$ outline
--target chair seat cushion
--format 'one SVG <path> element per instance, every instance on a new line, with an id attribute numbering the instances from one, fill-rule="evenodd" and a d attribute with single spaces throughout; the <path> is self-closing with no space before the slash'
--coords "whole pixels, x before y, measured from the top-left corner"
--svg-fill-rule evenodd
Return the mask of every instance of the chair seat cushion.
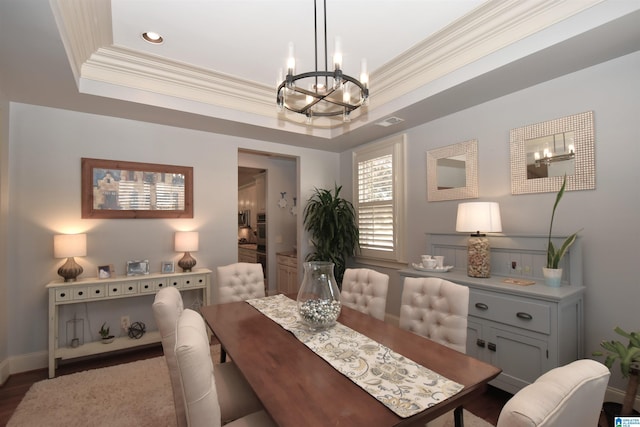
<path id="1" fill-rule="evenodd" d="M 256 412 L 262 409 L 262 405 L 253 391 L 233 362 L 228 362 L 214 365 L 214 374 L 221 414 L 222 423 L 237 419 L 247 414 Z"/>

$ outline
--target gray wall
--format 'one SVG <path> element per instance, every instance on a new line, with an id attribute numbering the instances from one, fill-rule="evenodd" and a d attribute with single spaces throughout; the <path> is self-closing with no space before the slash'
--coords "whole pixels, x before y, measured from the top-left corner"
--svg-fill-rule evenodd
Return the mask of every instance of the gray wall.
<path id="1" fill-rule="evenodd" d="M 599 349 L 600 340 L 617 338 L 612 330 L 617 324 L 628 330 L 639 330 L 638 303 L 640 299 L 640 286 L 638 280 L 638 259 L 640 243 L 640 224 L 638 220 L 640 209 L 640 169 L 637 165 L 640 157 L 640 86 L 640 53 L 635 53 L 486 103 L 409 130 L 407 134 L 408 210 L 408 262 L 416 262 L 426 248 L 424 232 L 455 232 L 455 220 L 458 201 L 426 202 L 426 150 L 478 138 L 479 200 L 500 202 L 504 233 L 546 235 L 555 194 L 510 195 L 509 131 L 513 128 L 591 110 L 595 116 L 595 136 L 596 190 L 567 192 L 557 210 L 553 234 L 568 235 L 581 228 L 584 272 L 586 338 L 585 357 Z M 398 275 L 392 270 L 386 270 L 391 276 L 387 312 L 398 316 L 401 285 Z M 350 187 L 351 151 L 342 153 L 341 167 L 345 188 Z M 626 382 L 622 381 L 616 367 L 611 382 L 622 390 Z"/>
<path id="2" fill-rule="evenodd" d="M 214 267 L 237 261 L 237 183 L 238 149 L 242 148 L 287 155 L 298 159 L 302 169 L 298 178 L 301 197 L 307 199 L 315 187 L 331 187 L 339 173 L 339 155 L 277 144 L 114 118 L 22 104 L 11 104 L 9 188 L 10 201 L 8 271 L 2 270 L 8 284 L 0 290 L 7 293 L 7 305 L 2 323 L 8 330 L 7 346 L 11 372 L 45 366 L 47 342 L 47 283 L 58 278 L 56 270 L 64 261 L 53 258 L 52 237 L 56 233 L 87 232 L 87 256 L 77 259 L 84 269 L 83 277 L 95 277 L 96 265 L 113 264 L 120 275 L 128 259 L 149 259 L 152 271 L 159 272 L 161 260 L 178 260 L 181 255 L 173 251 L 173 234 L 176 229 L 198 230 L 200 234 L 200 249 L 194 255 L 198 263 L 196 267 Z M 89 220 L 80 218 L 80 175 L 81 157 L 194 166 L 194 219 L 135 219 Z M 94 313 L 88 305 L 93 329 L 99 328 L 102 319 L 119 324 L 118 317 L 111 318 L 107 308 L 101 313 Z M 150 303 L 141 299 L 140 313 L 130 312 L 132 320 L 149 315 Z M 0 361 L 6 369 L 7 359 Z"/>

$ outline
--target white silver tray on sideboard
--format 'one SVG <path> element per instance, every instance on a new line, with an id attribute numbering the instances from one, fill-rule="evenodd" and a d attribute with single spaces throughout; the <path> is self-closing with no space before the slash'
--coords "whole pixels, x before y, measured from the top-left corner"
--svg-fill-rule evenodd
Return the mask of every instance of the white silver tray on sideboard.
<path id="1" fill-rule="evenodd" d="M 437 268 L 428 268 L 424 267 L 421 263 L 412 263 L 411 266 L 415 269 L 420 271 L 431 272 L 437 272 L 441 273 L 443 272 L 447 272 L 453 269 L 453 266 L 449 265 L 450 266 L 444 266 L 441 268 L 435 267 Z"/>

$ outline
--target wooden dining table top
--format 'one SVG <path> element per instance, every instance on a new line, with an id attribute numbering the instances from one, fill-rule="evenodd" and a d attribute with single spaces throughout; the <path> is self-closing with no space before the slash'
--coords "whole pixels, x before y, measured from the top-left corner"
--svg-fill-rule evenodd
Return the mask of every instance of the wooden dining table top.
<path id="1" fill-rule="evenodd" d="M 465 387 L 459 393 L 411 417 L 402 418 L 385 406 L 316 354 L 291 333 L 246 302 L 242 301 L 201 307 L 202 313 L 207 323 L 227 353 L 242 373 L 276 424 L 282 427 L 318 426 L 373 427 L 424 425 L 427 421 L 464 404 L 485 391 L 486 384 L 502 372 L 499 368 L 377 319 L 343 306 L 338 321 L 423 366 Z"/>

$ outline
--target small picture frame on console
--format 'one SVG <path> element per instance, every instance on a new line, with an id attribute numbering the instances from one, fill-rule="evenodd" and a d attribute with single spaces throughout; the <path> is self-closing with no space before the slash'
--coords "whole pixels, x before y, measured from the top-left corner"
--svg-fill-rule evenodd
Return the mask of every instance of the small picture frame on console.
<path id="1" fill-rule="evenodd" d="M 174 263 L 173 261 L 162 261 L 161 270 L 162 273 L 165 274 L 173 273 L 175 272 L 175 268 Z"/>
<path id="2" fill-rule="evenodd" d="M 97 277 L 100 279 L 106 279 L 110 278 L 115 275 L 115 271 L 113 267 L 113 265 L 103 265 L 97 267 Z"/>
<path id="3" fill-rule="evenodd" d="M 145 275 L 149 275 L 149 260 L 132 260 L 127 262 L 127 276 Z"/>

